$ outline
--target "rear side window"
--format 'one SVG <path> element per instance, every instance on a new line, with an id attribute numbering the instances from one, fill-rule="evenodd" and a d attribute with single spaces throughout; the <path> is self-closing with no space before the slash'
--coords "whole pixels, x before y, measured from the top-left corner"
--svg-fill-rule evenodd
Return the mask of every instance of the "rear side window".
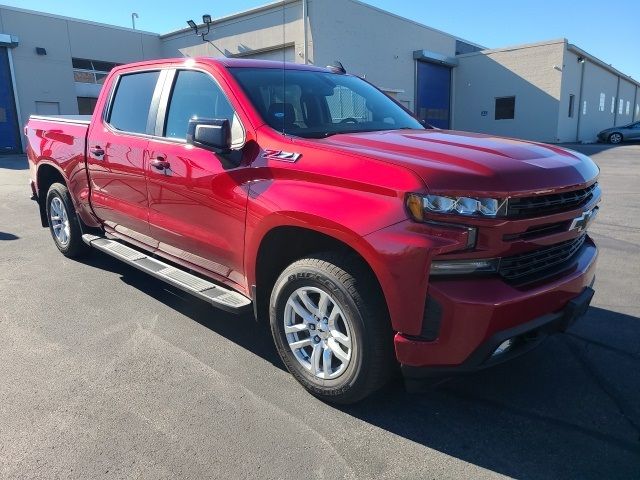
<path id="1" fill-rule="evenodd" d="M 147 133 L 147 122 L 154 91 L 159 77 L 159 71 L 123 75 L 119 80 L 113 101 L 108 121 L 110 125 L 118 130 L 135 133 Z"/>
<path id="2" fill-rule="evenodd" d="M 209 75 L 199 71 L 182 70 L 178 72 L 169 104 L 164 136 L 171 138 L 185 139 L 189 121 L 193 118 L 210 119 L 228 119 L 233 129 L 234 123 L 234 111 L 221 89 Z"/>

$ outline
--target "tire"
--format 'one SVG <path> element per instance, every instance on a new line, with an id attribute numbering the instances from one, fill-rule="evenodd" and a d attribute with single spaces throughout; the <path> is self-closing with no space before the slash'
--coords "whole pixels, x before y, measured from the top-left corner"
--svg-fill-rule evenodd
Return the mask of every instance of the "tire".
<path id="1" fill-rule="evenodd" d="M 616 132 L 611 134 L 610 134 L 608 138 L 608 142 L 611 144 L 618 144 L 622 142 L 623 141 L 623 137 L 622 134 Z"/>
<path id="2" fill-rule="evenodd" d="M 46 198 L 46 213 L 51 235 L 57 247 L 63 255 L 69 258 L 77 258 L 86 255 L 90 249 L 82 240 L 82 229 L 80 224 L 80 220 L 76 214 L 69 192 L 66 186 L 60 183 L 53 183 L 49 189 Z"/>
<path id="3" fill-rule="evenodd" d="M 357 259 L 332 253 L 321 253 L 299 260 L 288 266 L 277 279 L 271 294 L 269 310 L 271 331 L 279 354 L 288 370 L 310 393 L 326 402 L 341 404 L 355 403 L 385 385 L 396 365 L 393 349 L 393 333 L 380 289 L 365 266 Z M 317 314 L 312 318 L 303 297 L 310 301 Z M 294 353 L 294 346 L 308 344 Z M 300 314 L 300 306 L 305 317 L 310 322 L 305 322 Z M 329 298 L 324 303 L 323 313 L 318 310 L 323 306 L 322 298 Z M 285 322 L 290 325 L 285 332 Z M 297 342 L 293 347 L 289 344 Z"/>

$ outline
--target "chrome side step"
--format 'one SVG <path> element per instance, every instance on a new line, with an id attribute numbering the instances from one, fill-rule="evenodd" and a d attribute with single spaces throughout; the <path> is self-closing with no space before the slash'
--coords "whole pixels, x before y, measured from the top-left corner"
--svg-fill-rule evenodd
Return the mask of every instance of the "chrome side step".
<path id="1" fill-rule="evenodd" d="M 85 243 L 142 271 L 168 283 L 209 303 L 214 306 L 233 313 L 241 313 L 251 305 L 251 300 L 241 294 L 201 278 L 151 257 L 120 242 L 91 234 L 85 234 L 81 237 Z"/>

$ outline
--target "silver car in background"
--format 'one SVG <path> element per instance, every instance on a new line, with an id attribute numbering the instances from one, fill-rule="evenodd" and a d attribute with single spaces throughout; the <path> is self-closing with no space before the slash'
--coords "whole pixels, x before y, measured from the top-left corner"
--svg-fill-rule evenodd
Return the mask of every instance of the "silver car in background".
<path id="1" fill-rule="evenodd" d="M 631 140 L 640 140 L 640 121 L 625 125 L 609 128 L 599 132 L 597 136 L 599 141 L 614 144 L 618 144 L 624 141 Z"/>

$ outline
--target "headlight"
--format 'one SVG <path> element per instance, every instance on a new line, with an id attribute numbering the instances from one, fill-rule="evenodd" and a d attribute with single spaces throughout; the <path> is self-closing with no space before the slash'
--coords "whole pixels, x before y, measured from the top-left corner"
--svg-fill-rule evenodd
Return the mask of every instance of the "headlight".
<path id="1" fill-rule="evenodd" d="M 407 207 L 414 220 L 423 221 L 426 213 L 453 214 L 472 216 L 479 216 L 494 217 L 502 215 L 506 209 L 506 200 L 501 200 L 493 198 L 458 197 L 435 195 L 424 195 L 413 193 L 407 196 Z"/>

